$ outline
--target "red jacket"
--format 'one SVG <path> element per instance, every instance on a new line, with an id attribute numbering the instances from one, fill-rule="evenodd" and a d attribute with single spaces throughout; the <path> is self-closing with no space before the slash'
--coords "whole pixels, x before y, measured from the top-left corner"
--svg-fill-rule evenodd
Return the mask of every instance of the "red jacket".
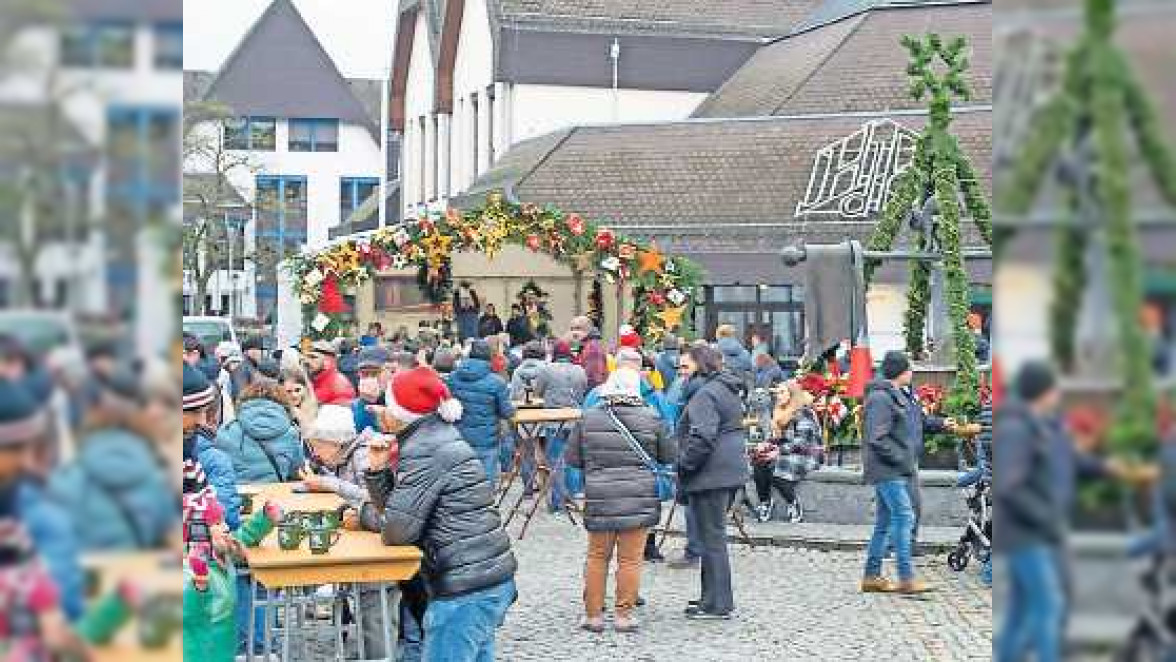
<path id="1" fill-rule="evenodd" d="M 333 365 L 329 365 L 312 377 L 314 393 L 320 405 L 330 404 L 345 406 L 349 406 L 356 396 L 355 390 L 349 380 Z"/>

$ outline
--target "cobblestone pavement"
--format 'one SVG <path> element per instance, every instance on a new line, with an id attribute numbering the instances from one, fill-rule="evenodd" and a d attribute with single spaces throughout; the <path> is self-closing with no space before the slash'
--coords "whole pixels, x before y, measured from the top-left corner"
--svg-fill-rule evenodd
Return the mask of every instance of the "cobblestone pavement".
<path id="1" fill-rule="evenodd" d="M 687 601 L 697 597 L 698 571 L 671 570 L 663 564 L 645 565 L 641 591 L 648 604 L 638 611 L 643 625 L 637 634 L 591 634 L 578 630 L 585 533 L 559 517 L 538 514 L 524 540 L 513 543 L 521 565 L 517 580 L 520 596 L 500 634 L 497 659 L 512 662 L 535 660 L 567 662 L 657 662 L 666 661 L 745 662 L 753 659 L 892 661 L 990 660 L 991 656 L 991 593 L 979 586 L 974 568 L 958 575 L 947 568 L 941 555 L 920 559 L 920 574 L 939 589 L 925 599 L 860 594 L 856 589 L 863 559 L 861 552 L 826 552 L 769 547 L 750 549 L 742 545 L 731 546 L 738 618 L 728 622 L 691 623 L 680 614 Z M 682 542 L 671 538 L 666 544 L 667 556 L 677 554 Z M 516 536 L 520 525 L 517 520 L 510 529 Z"/>

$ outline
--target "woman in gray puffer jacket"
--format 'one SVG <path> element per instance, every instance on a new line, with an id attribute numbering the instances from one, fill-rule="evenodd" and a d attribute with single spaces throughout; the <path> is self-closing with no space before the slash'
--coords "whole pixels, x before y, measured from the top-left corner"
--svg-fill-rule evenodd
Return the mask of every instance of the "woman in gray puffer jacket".
<path id="1" fill-rule="evenodd" d="M 618 560 L 616 579 L 616 629 L 623 632 L 636 630 L 638 624 L 632 615 L 637 599 L 647 529 L 660 521 L 660 504 L 657 498 L 654 475 L 617 424 L 623 425 L 649 456 L 660 464 L 670 463 L 676 456 L 675 442 L 667 437 L 657 411 L 645 404 L 640 394 L 640 374 L 623 368 L 614 372 L 602 387 L 602 404 L 585 410 L 583 419 L 571 438 L 565 457 L 570 466 L 582 469 L 585 475 L 585 527 L 589 533 L 584 595 L 585 609 L 584 629 L 597 632 L 603 629 L 602 618 L 607 570 L 615 547 Z"/>

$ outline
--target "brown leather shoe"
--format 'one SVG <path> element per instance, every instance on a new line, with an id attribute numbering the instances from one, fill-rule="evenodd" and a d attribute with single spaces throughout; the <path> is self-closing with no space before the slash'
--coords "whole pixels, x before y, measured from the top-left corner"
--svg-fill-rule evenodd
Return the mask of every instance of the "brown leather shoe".
<path id="1" fill-rule="evenodd" d="M 920 580 L 914 579 L 915 580 L 900 581 L 896 589 L 898 593 L 908 595 L 916 595 L 930 592 L 935 590 Z"/>
<path id="2" fill-rule="evenodd" d="M 866 577 L 862 579 L 860 587 L 861 592 L 866 593 L 885 593 L 894 592 L 896 588 L 895 584 L 885 577 L 877 576 L 879 577 Z"/>

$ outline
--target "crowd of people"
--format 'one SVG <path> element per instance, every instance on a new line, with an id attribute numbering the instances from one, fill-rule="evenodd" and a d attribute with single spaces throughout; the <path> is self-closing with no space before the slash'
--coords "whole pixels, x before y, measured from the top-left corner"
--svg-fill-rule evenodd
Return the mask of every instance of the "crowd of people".
<path id="1" fill-rule="evenodd" d="M 719 327 L 712 341 L 665 337 L 655 346 L 624 325 L 611 345 L 589 317 L 576 317 L 559 337 L 497 333 L 460 339 L 422 330 L 416 339 L 372 325 L 362 336 L 267 350 L 259 337 L 205 347 L 196 336 L 184 336 L 182 381 L 163 365 L 119 361 L 106 347 L 92 349 L 83 372 L 28 354 L 16 343 L 0 338 L 0 525 L 14 521 L 29 541 L 15 557 L 42 569 L 46 588 L 30 602 L 41 617 L 38 642 L 54 650 L 84 650 L 87 597 L 78 561 L 81 553 L 173 549 L 184 553 L 185 618 L 185 655 L 216 662 L 269 648 L 262 611 L 250 612 L 254 597 L 242 547 L 256 545 L 283 519 L 275 502 L 244 508 L 238 486 L 299 481 L 305 490 L 335 493 L 345 504 L 343 527 L 378 532 L 387 545 L 414 545 L 424 552 L 422 572 L 396 585 L 363 584 L 351 590 L 327 589 L 349 618 L 361 620 L 362 645 L 369 657 L 452 661 L 492 659 L 496 631 L 516 597 L 516 561 L 496 506 L 502 477 L 518 464 L 525 494 L 549 494 L 548 510 L 559 514 L 570 501 L 580 507 L 586 539 L 582 629 L 603 630 L 608 567 L 616 559 L 614 630 L 637 631 L 642 564 L 664 561 L 653 536 L 670 498 L 683 505 L 688 545 L 668 566 L 698 572 L 698 598 L 680 607 L 690 620 L 732 619 L 736 607 L 725 527 L 740 490 L 753 483 L 763 520 L 780 510 L 787 521 L 801 521 L 801 482 L 823 462 L 825 439 L 809 393 L 774 358 L 758 337 L 745 345 L 732 327 Z M 952 421 L 925 420 L 909 390 L 910 364 L 898 353 L 887 355 L 865 405 L 866 478 L 878 485 L 879 523 L 868 556 L 863 591 L 921 592 L 927 588 L 913 579 L 909 555 L 917 527 L 917 470 L 922 428 L 951 427 Z M 527 439 L 511 424 L 517 408 L 536 401 L 545 407 L 582 409 L 577 425 L 542 427 Z M 748 441 L 748 401 L 756 391 L 772 395 L 769 435 L 753 444 Z M 879 571 L 886 540 L 895 548 L 900 582 L 892 586 Z M 541 464 L 554 478 L 552 490 L 539 490 Z M 397 650 L 383 649 L 388 630 Z"/>

